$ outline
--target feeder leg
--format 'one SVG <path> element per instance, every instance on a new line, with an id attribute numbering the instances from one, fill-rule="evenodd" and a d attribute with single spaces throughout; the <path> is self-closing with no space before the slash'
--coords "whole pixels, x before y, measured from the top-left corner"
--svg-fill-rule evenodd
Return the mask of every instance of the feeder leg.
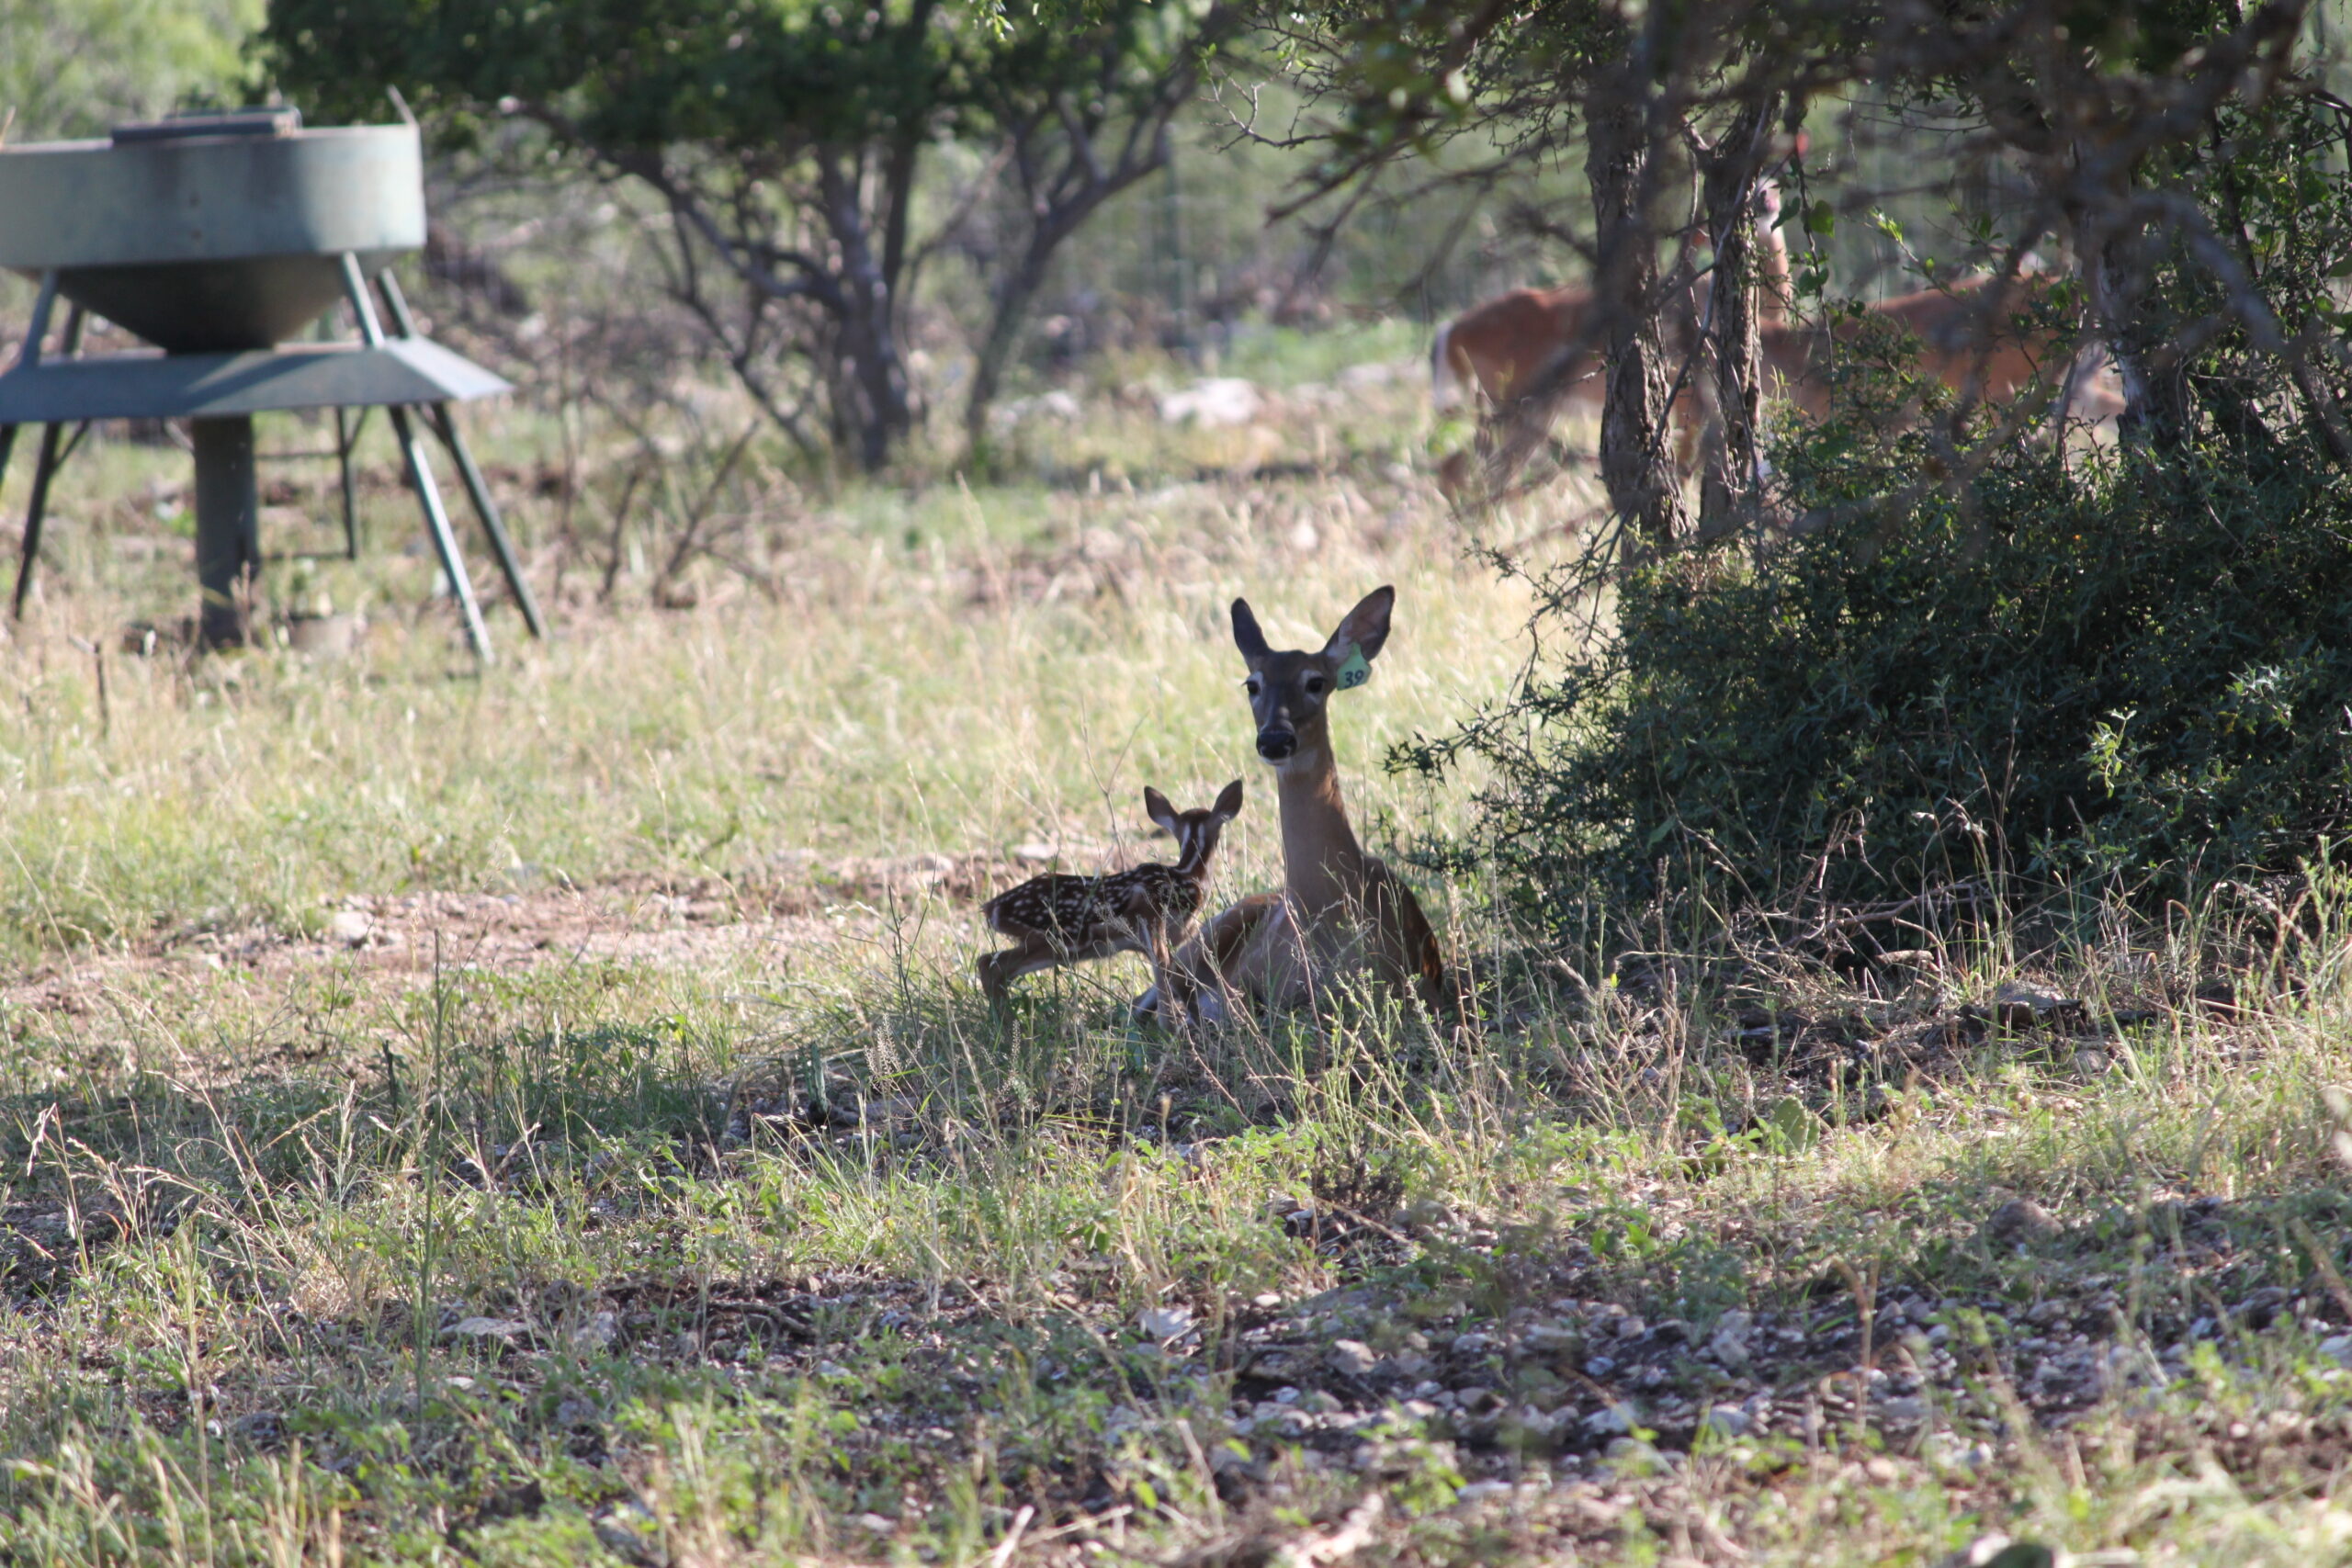
<path id="1" fill-rule="evenodd" d="M 470 581 L 447 514 L 433 479 L 425 450 L 413 427 L 405 406 L 393 405 L 389 410 L 395 434 L 403 453 L 409 473 L 420 499 L 441 565 L 459 602 L 470 647 L 482 665 L 492 662 L 492 650 Z M 346 296 L 365 341 L 371 347 L 381 346 L 386 339 L 356 254 L 347 251 L 339 258 Z"/>
<path id="2" fill-rule="evenodd" d="M 427 416 L 451 455 L 511 592 L 533 637 L 545 640 L 546 626 L 489 489 L 454 421 L 453 412 L 447 403 L 430 405 Z"/>
<path id="3" fill-rule="evenodd" d="M 455 424 L 448 403 L 427 405 L 425 417 L 452 457 L 510 590 L 533 637 L 543 640 L 547 636 L 544 622 L 514 554 L 501 516 L 480 471 Z M 414 339 L 420 336 L 395 273 L 389 267 L 379 270 L 376 280 L 400 339 Z"/>
<path id="4" fill-rule="evenodd" d="M 356 561 L 359 555 L 352 457 L 358 433 L 345 407 L 339 405 L 334 410 L 347 558 Z"/>
<path id="5" fill-rule="evenodd" d="M 34 572 L 51 481 L 60 462 L 61 424 L 46 424 L 38 459 L 21 547 L 19 570 L 14 593 L 12 615 L 20 620 Z M 44 276 L 32 323 L 18 359 L 18 365 L 37 364 L 56 293 L 56 278 L 53 271 Z M 77 356 L 85 318 L 84 307 L 77 303 L 70 310 L 61 349 L 63 358 Z M 12 450 L 16 426 L 7 427 L 6 445 L 0 445 L 0 471 Z"/>
<path id="6" fill-rule="evenodd" d="M 405 457 L 409 472 L 419 496 L 440 563 L 458 601 L 469 645 L 481 664 L 492 662 L 492 650 L 474 592 L 448 516 L 432 475 L 424 447 L 411 421 L 409 408 L 392 405 L 389 411 L 395 434 Z"/>
<path id="7" fill-rule="evenodd" d="M 44 273 L 31 319 L 15 364 L 19 368 L 38 364 L 58 292 L 57 275 L 53 268 Z M 0 425 L 0 480 L 5 480 L 19 425 Z"/>
<path id="8" fill-rule="evenodd" d="M 13 600 L 13 615 L 17 620 L 22 617 L 37 562 L 51 482 L 59 464 L 59 449 L 63 429 L 60 423 L 44 425 L 22 539 L 19 568 Z"/>
<path id="9" fill-rule="evenodd" d="M 196 469 L 197 562 L 200 591 L 199 645 L 206 648 L 239 647 L 248 639 L 245 608 L 261 567 L 254 436 L 252 416 L 193 419 L 190 426 Z"/>

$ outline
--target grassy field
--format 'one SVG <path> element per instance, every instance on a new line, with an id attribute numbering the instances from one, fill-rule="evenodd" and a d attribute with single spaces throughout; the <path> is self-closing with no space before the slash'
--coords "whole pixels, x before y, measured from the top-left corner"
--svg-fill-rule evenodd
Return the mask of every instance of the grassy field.
<path id="1" fill-rule="evenodd" d="M 1194 806 L 1238 774 L 1253 791 L 1218 871 L 1222 896 L 1278 875 L 1271 783 L 1255 758 L 1223 606 L 1247 594 L 1279 643 L 1317 639 L 1369 587 L 1399 586 L 1396 636 L 1336 720 L 1351 807 L 1378 845 L 1459 823 L 1465 802 L 1385 773 L 1385 749 L 1500 693 L 1524 654 L 1524 604 L 1432 495 L 1415 372 L 1351 374 L 1330 346 L 1246 367 L 1276 401 L 1242 428 L 1165 427 L 1139 386 L 1013 431 L 1002 476 L 817 493 L 766 477 L 729 503 L 735 566 L 705 558 L 656 592 L 661 538 L 611 529 L 616 471 L 580 493 L 571 545 L 543 475 L 568 463 L 559 424 L 514 411 L 481 425 L 560 633 L 537 648 L 499 610 L 500 663 L 477 674 L 432 588 L 385 451 L 371 451 L 367 558 L 274 568 L 277 594 L 368 615 L 353 657 L 175 652 L 169 623 L 187 609 L 184 457 L 116 443 L 76 459 L 40 602 L 0 657 L 0 942 L 6 948 L 0 1235 L 0 1549 L 11 1562 L 1710 1563 L 2312 1563 L 2352 1561 L 2352 1509 L 2333 1502 L 2352 1441 L 2348 1024 L 2340 939 L 2280 946 L 2201 911 L 2062 942 L 2017 930 L 1849 979 L 1727 940 L 1605 970 L 1497 926 L 1474 886 L 1419 884 L 1451 945 L 1494 982 L 1488 1017 L 1455 1031 L 1364 1003 L 1179 1040 L 1126 1021 L 1139 963 L 1035 979 L 1001 1017 L 971 987 L 975 897 L 1052 863 L 1084 870 L 1147 856 L 1143 785 Z M 271 544 L 325 541 L 323 488 L 280 495 Z M 1521 539 L 1590 501 L 1571 480 L 1490 534 Z"/>

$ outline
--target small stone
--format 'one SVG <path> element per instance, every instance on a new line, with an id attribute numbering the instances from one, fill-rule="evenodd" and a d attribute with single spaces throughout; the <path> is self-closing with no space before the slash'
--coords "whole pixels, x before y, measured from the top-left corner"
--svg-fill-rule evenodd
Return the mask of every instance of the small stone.
<path id="1" fill-rule="evenodd" d="M 1254 1462 L 1251 1457 L 1239 1451 L 1228 1443 L 1220 1443 L 1209 1450 L 1208 1459 L 1212 1473 L 1220 1476 L 1235 1472 L 1246 1472 L 1251 1470 Z"/>
<path id="2" fill-rule="evenodd" d="M 366 911 L 355 908 L 344 908 L 336 911 L 328 922 L 328 934 L 334 942 L 346 947 L 356 948 L 366 945 L 374 929 L 373 919 Z"/>
<path id="3" fill-rule="evenodd" d="M 1358 1377 L 1370 1376 L 1377 1364 L 1377 1359 L 1368 1346 L 1362 1342 L 1350 1339 L 1341 1339 L 1334 1342 L 1329 1348 L 1328 1359 L 1335 1370 L 1346 1375 Z"/>
<path id="4" fill-rule="evenodd" d="M 1702 1429 L 1723 1439 L 1732 1439 L 1745 1436 L 1753 1428 L 1753 1418 L 1746 1409 L 1736 1404 L 1724 1404 L 1713 1406 L 1700 1424 Z"/>
<path id="5" fill-rule="evenodd" d="M 1587 1375 L 1597 1380 L 1607 1376 L 1615 1370 L 1616 1362 L 1607 1356 L 1593 1356 L 1585 1362 L 1584 1369 Z"/>
<path id="6" fill-rule="evenodd" d="M 2062 1227 L 2047 1210 L 2032 1200 L 2019 1198 L 2004 1204 L 1984 1222 L 1984 1233 L 1988 1239 L 1997 1242 L 2038 1242 L 2049 1240 L 2059 1235 Z"/>
<path id="7" fill-rule="evenodd" d="M 2268 1328 L 2278 1317 L 2290 1300 L 2289 1292 L 2280 1287 L 2267 1285 L 2250 1292 L 2232 1310 L 2232 1318 L 2250 1329 L 2257 1331 Z"/>
<path id="8" fill-rule="evenodd" d="M 1596 1438 L 1622 1436 L 1631 1432 L 1635 1423 L 1634 1413 L 1630 1405 L 1619 1402 L 1585 1416 L 1582 1425 L 1587 1433 Z"/>
<path id="9" fill-rule="evenodd" d="M 1512 1490 L 1510 1483 L 1503 1481 L 1481 1481 L 1470 1483 L 1463 1486 L 1457 1495 L 1458 1502 L 1474 1503 L 1487 1498 L 1508 1495 Z"/>
<path id="10" fill-rule="evenodd" d="M 1493 1347 L 1494 1341 L 1491 1336 L 1482 1332 L 1472 1331 L 1457 1336 L 1452 1342 L 1452 1349 L 1458 1355 L 1476 1355 L 1482 1354 Z"/>
<path id="11" fill-rule="evenodd" d="M 1968 1546 L 1940 1560 L 1935 1568 L 2052 1568 L 2056 1554 L 2049 1548 L 2037 1543 L 2014 1541 L 2005 1534 L 1993 1533 L 1979 1538 Z"/>
<path id="12" fill-rule="evenodd" d="M 442 1338 L 506 1339 L 528 1331 L 528 1325 L 523 1321 L 495 1318 L 487 1316 L 468 1316 L 442 1331 Z"/>
<path id="13" fill-rule="evenodd" d="M 1528 1327 L 1523 1334 L 1522 1342 L 1529 1350 L 1540 1353 L 1563 1350 L 1574 1350 L 1581 1341 L 1582 1336 L 1574 1328 L 1564 1325 L 1546 1323 L 1537 1323 Z"/>
<path id="14" fill-rule="evenodd" d="M 1882 1400 L 1877 1403 L 1877 1410 L 1886 1419 L 1903 1422 L 1916 1422 L 1925 1418 L 1928 1409 L 1924 1400 L 1915 1397 L 1897 1396 Z"/>
<path id="15" fill-rule="evenodd" d="M 2352 1364 L 2352 1333 L 2334 1335 L 2322 1340 L 2317 1347 L 2320 1353 L 2341 1364 Z"/>
<path id="16" fill-rule="evenodd" d="M 1707 1353 L 1721 1365 L 1731 1371 L 1745 1367 L 1749 1359 L 1748 1337 L 1753 1323 L 1752 1314 L 1734 1309 L 1724 1314 L 1708 1343 Z"/>
<path id="17" fill-rule="evenodd" d="M 1193 1317 L 1190 1309 L 1181 1306 L 1147 1308 L 1137 1314 L 1137 1325 L 1147 1337 L 1165 1343 L 1180 1338 L 1193 1327 Z"/>

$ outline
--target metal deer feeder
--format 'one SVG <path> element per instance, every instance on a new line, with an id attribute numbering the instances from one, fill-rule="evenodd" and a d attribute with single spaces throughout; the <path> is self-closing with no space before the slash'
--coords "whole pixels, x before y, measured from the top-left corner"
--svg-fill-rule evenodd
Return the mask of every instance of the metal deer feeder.
<path id="1" fill-rule="evenodd" d="M 243 608 L 261 565 L 254 415 L 275 411 L 334 409 L 348 549 L 357 550 L 349 460 L 368 408 L 386 407 L 435 546 L 479 658 L 491 654 L 479 605 L 412 411 L 449 451 L 529 631 L 546 634 L 489 491 L 451 417 L 451 403 L 509 389 L 503 378 L 418 334 L 388 263 L 425 242 L 420 140 L 413 125 L 303 130 L 293 109 L 187 116 L 115 129 L 110 140 L 34 144 L 0 151 L 0 265 L 39 279 L 40 292 L 20 354 L 0 379 L 0 475 L 24 426 L 42 425 L 14 597 L 19 616 L 36 565 L 51 479 L 95 420 L 188 419 L 195 462 L 200 639 L 209 647 L 244 640 Z M 154 345 L 151 350 L 82 356 L 83 323 L 96 313 Z M 351 309 L 359 342 L 293 341 L 340 300 Z M 43 353 L 59 299 L 68 307 L 56 353 Z"/>

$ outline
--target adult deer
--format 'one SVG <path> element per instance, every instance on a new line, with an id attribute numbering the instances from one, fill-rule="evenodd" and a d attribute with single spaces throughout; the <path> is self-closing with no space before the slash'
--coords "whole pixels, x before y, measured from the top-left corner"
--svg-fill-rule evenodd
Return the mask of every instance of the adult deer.
<path id="1" fill-rule="evenodd" d="M 1363 684 L 1388 636 L 1395 590 L 1383 586 L 1357 604 L 1318 651 L 1273 649 L 1246 602 L 1237 598 L 1230 610 L 1235 641 L 1248 667 L 1247 690 L 1257 729 L 1256 750 L 1276 771 L 1283 861 L 1283 886 L 1245 897 L 1209 919 L 1170 964 L 1172 997 L 1143 998 L 1139 1011 L 1164 1000 L 1182 1005 L 1197 998 L 1203 1016 L 1214 1016 L 1215 999 L 1229 992 L 1274 1008 L 1312 1002 L 1343 974 L 1361 971 L 1435 1008 L 1446 1001 L 1446 973 L 1432 930 L 1409 888 L 1358 841 L 1347 815 L 1329 731 L 1328 705 L 1333 694 Z"/>
<path id="2" fill-rule="evenodd" d="M 1815 364 L 1832 340 L 1852 340 L 1873 320 L 1899 326 L 1919 342 L 1918 367 L 1957 394 L 1990 403 L 2005 403 L 2047 378 L 2051 355 L 2061 339 L 2058 329 L 2027 319 L 2055 283 L 2046 274 L 2029 274 L 2007 279 L 1985 276 L 1873 301 L 1861 315 L 1842 315 L 1827 325 L 1782 321 L 1769 324 L 1759 333 L 1759 350 L 1770 386 L 1813 419 L 1827 416 L 1830 387 Z M 2123 401 L 2104 371 L 2103 356 L 2087 355 L 2069 368 L 2061 389 L 2068 413 L 2096 421 L 2120 413 Z"/>
<path id="3" fill-rule="evenodd" d="M 1542 416 L 1547 421 L 1577 406 L 1597 412 L 1602 393 L 1599 347 L 1601 337 L 1590 289 L 1571 286 L 1547 290 L 1519 288 L 1475 306 L 1439 329 L 1431 356 L 1432 400 L 1441 412 L 1462 400 L 1477 409 L 1478 425 L 1472 450 L 1453 452 L 1439 464 L 1437 481 L 1449 499 L 1458 499 L 1471 484 L 1474 464 L 1495 448 L 1495 424 L 1543 377 L 1557 374 L 1562 390 Z M 1786 241 L 1779 227 L 1780 203 L 1776 183 L 1764 178 L 1756 189 L 1760 294 L 1758 320 L 1769 329 L 1786 320 L 1790 271 Z M 1676 309 L 1678 336 L 1688 343 L 1693 323 L 1704 320 L 1709 276 L 1701 276 L 1687 309 Z M 1691 400 L 1687 389 L 1676 405 L 1690 426 Z"/>

